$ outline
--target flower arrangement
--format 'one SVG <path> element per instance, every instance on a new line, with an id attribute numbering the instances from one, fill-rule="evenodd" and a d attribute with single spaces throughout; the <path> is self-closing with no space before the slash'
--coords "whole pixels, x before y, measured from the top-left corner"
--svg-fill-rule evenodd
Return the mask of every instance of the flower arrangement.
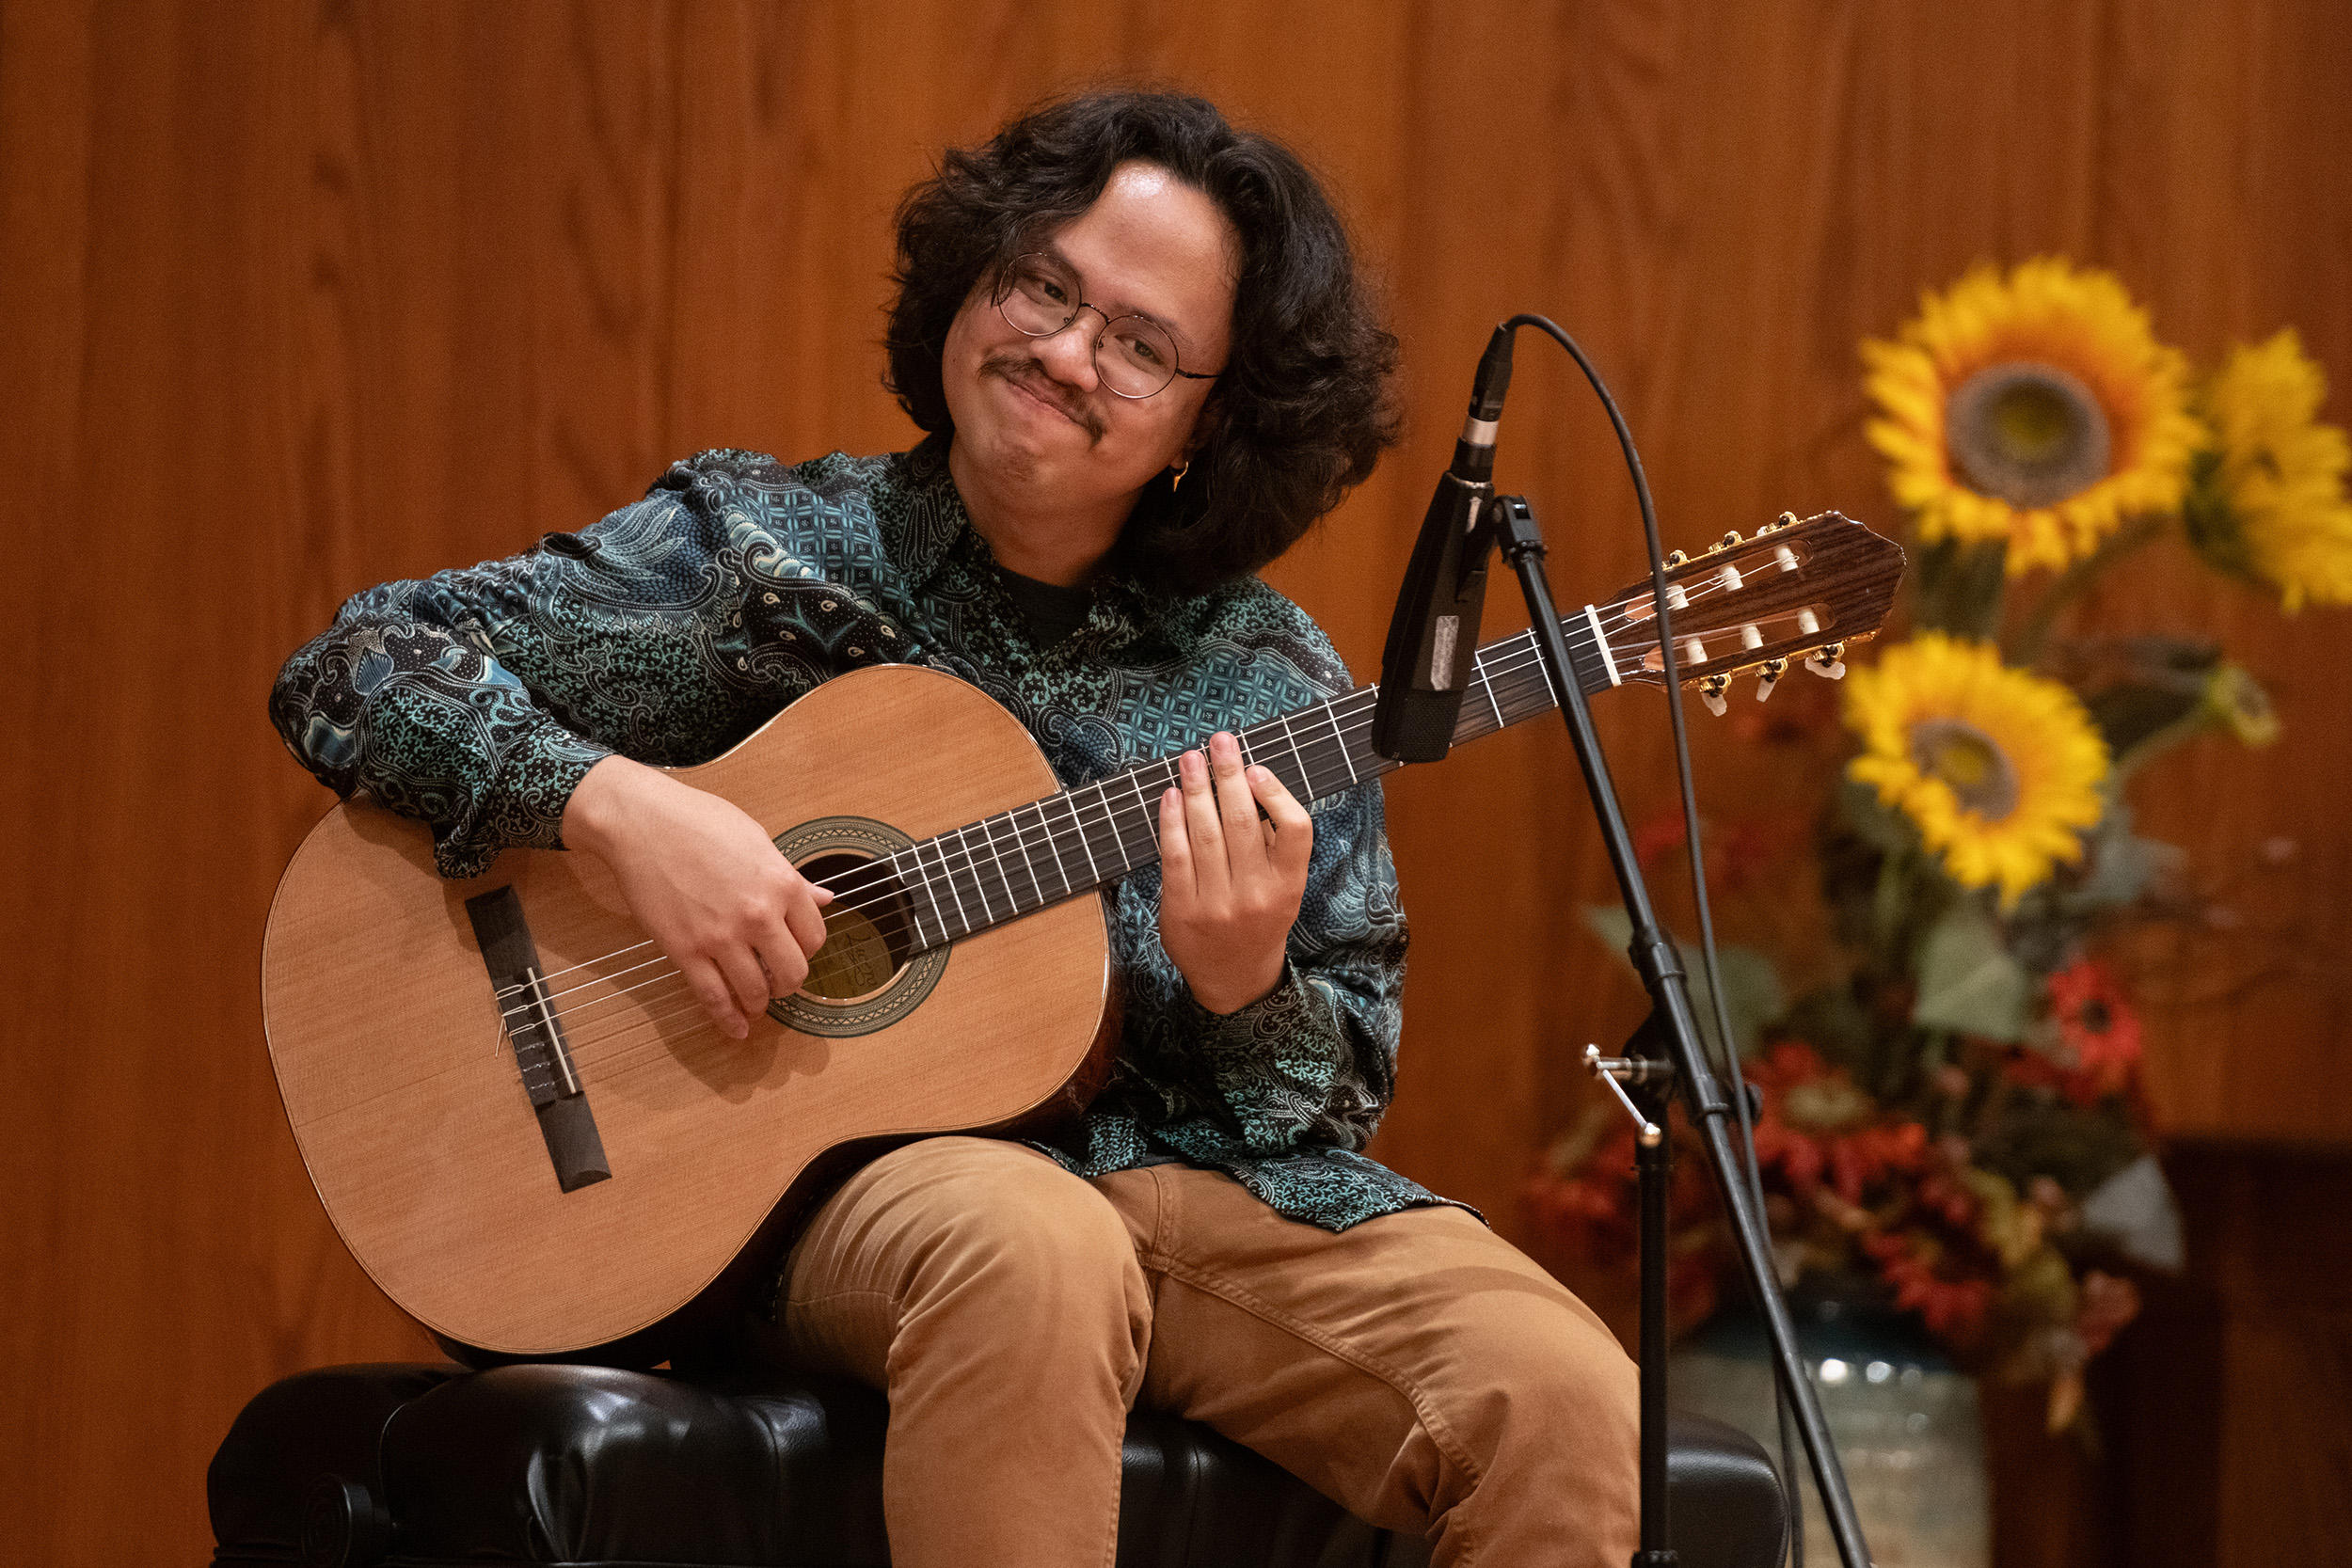
<path id="1" fill-rule="evenodd" d="M 2136 834 L 2123 784 L 2155 757 L 2201 734 L 2267 745 L 2280 728 L 2260 683 L 2206 641 L 2165 635 L 2108 641 L 2060 634 L 2064 608 L 2126 553 L 2172 535 L 2219 572 L 2279 596 L 2283 610 L 2352 603 L 2352 443 L 2319 419 L 2325 381 L 2288 330 L 2196 376 L 2112 275 L 2044 258 L 2005 271 L 1983 266 L 1934 293 L 1891 341 L 1864 343 L 1870 440 L 1912 530 L 1912 632 L 1848 678 L 1841 698 L 1849 757 L 1830 808 L 1779 852 L 1815 867 L 1821 894 L 1818 932 L 1781 911 L 1779 951 L 1724 950 L 1725 997 L 1761 1106 L 1754 1141 L 1784 1280 L 1813 1271 L 1865 1274 L 1967 1363 L 1996 1376 L 2047 1381 L 2053 1432 L 2078 1420 L 2085 1366 L 2138 1310 L 2131 1266 L 2178 1267 L 2181 1241 L 2139 1095 L 2139 1019 L 2107 952 L 2125 926 L 2188 913 L 2180 850 Z M 1558 1245 L 1602 1264 L 1633 1256 L 1632 1134 L 1601 1110 L 1557 1140 L 1526 1189 L 1534 1216 Z M 1679 1318 L 1705 1316 L 1728 1250 L 1704 1171 L 1679 1164 L 1670 1275 Z M 1749 822 L 1713 831 L 1706 847 L 1719 885 L 1751 882 L 1770 832 Z M 1683 847 L 1678 818 L 1643 835 L 1645 859 Z"/>

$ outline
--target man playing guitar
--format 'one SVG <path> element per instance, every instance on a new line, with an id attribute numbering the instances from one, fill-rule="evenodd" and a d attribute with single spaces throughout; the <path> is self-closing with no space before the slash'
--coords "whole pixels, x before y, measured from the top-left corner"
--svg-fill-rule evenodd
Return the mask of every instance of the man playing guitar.
<path id="1" fill-rule="evenodd" d="M 1184 748 L 1180 783 L 1157 803 L 1161 865 L 1125 878 L 1110 897 L 1124 1028 L 1109 1083 L 1085 1114 L 1040 1143 L 939 1136 L 867 1163 L 816 1210 L 785 1259 L 760 1348 L 789 1365 L 860 1377 L 890 1399 L 884 1511 L 897 1562 L 1104 1565 L 1114 1557 L 1124 1411 L 1137 1401 L 1200 1420 L 1275 1460 L 1373 1523 L 1430 1534 L 1438 1564 L 1623 1564 L 1635 1547 L 1635 1372 L 1586 1307 L 1473 1216 L 1361 1155 L 1393 1088 L 1405 936 L 1375 780 L 1308 803 L 1242 756 L 1231 732 L 1347 689 L 1347 672 L 1311 621 L 1253 576 L 1366 475 L 1393 436 L 1393 340 L 1374 318 L 1327 198 L 1293 154 L 1186 97 L 1117 92 L 1050 103 L 944 163 L 901 203 L 888 383 L 928 439 L 906 454 L 785 465 L 748 451 L 711 451 L 672 467 L 642 501 L 517 557 L 360 593 L 283 671 L 270 710 L 291 749 L 325 782 L 429 823 L 444 876 L 474 875 L 504 847 L 584 850 L 612 867 L 630 911 L 728 1036 L 800 988 L 825 936 L 825 902 L 745 812 L 661 770 L 716 756 L 828 676 L 872 663 L 918 661 L 974 682 L 1024 721 L 1066 785 Z"/>

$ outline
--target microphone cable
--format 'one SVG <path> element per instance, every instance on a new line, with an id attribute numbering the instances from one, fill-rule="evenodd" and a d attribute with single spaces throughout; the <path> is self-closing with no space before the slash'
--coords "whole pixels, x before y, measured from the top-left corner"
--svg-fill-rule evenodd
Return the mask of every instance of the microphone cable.
<path id="1" fill-rule="evenodd" d="M 1755 1147 L 1748 1082 L 1741 1070 L 1720 972 L 1707 884 L 1676 641 L 1673 636 L 1663 555 L 1653 499 L 1629 428 L 1601 375 L 1571 336 L 1545 315 L 1521 312 L 1504 321 L 1497 331 L 1514 333 L 1522 326 L 1534 327 L 1553 340 L 1570 356 L 1595 392 L 1613 426 L 1635 492 L 1648 557 L 1675 758 L 1699 932 L 1702 961 L 1723 1060 L 1722 1075 L 1730 1085 L 1744 1180 L 1762 1217 L 1765 1198 Z M 1785 1482 L 1789 1488 L 1794 1568 L 1803 1568 L 1801 1496 L 1796 1494 L 1788 1451 L 1785 1402 L 1788 1396 L 1776 1370 L 1774 1377 Z"/>

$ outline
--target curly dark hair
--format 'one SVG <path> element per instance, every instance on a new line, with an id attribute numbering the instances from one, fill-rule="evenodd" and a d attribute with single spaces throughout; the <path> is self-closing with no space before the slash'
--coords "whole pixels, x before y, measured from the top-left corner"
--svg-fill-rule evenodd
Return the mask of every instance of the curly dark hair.
<path id="1" fill-rule="evenodd" d="M 1373 469 L 1381 451 L 1395 443 L 1400 422 L 1391 385 L 1398 349 L 1359 282 L 1344 228 L 1315 178 L 1289 150 L 1263 135 L 1236 130 L 1206 101 L 1175 93 L 1105 90 L 1049 103 L 1016 119 L 980 148 L 948 150 L 936 174 L 909 190 L 898 211 L 896 299 L 889 311 L 887 387 L 925 432 L 952 430 L 941 371 L 948 328 L 972 289 L 1092 206 L 1120 165 L 1134 159 L 1160 166 L 1215 200 L 1240 235 L 1241 257 L 1229 361 L 1204 408 L 1205 441 L 1193 452 L 1184 484 L 1149 484 L 1120 536 L 1120 563 L 1153 589 L 1197 593 L 1248 573 L 1278 557 Z"/>

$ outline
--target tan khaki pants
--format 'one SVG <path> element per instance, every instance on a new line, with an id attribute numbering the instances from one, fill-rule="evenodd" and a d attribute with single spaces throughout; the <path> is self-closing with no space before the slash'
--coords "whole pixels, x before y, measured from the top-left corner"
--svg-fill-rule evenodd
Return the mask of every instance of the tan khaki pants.
<path id="1" fill-rule="evenodd" d="M 1431 1535 L 1438 1568 L 1624 1568 L 1637 1546 L 1637 1380 L 1633 1366 L 1597 1318 L 1537 1266 L 1461 1211 L 1426 1207 L 1372 1220 L 1337 1234 L 1282 1218 L 1224 1175 L 1168 1164 L 1083 1180 L 1020 1145 L 959 1136 L 913 1144 L 867 1165 L 818 1212 L 788 1261 L 784 1322 L 771 1351 L 790 1365 L 851 1375 L 886 1392 L 890 1404 L 883 1496 L 894 1562 L 904 1568 L 1099 1568 L 1114 1560 L 1124 1413 L 1136 1402 L 1199 1420 L 1266 1456 L 1375 1525 Z"/>

